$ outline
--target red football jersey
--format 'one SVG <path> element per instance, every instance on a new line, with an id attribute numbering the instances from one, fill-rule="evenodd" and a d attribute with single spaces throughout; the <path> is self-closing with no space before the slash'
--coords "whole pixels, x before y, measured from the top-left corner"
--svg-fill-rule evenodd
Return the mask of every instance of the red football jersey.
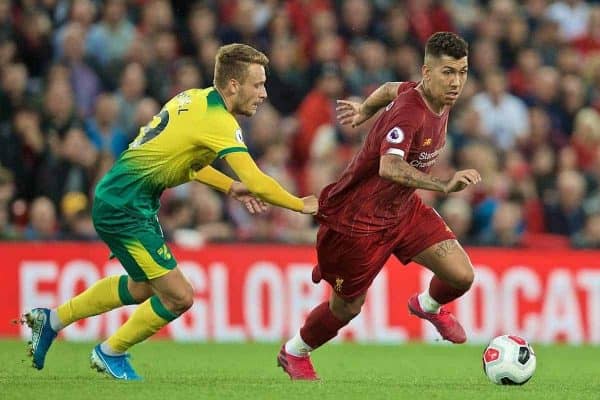
<path id="1" fill-rule="evenodd" d="M 417 82 L 405 82 L 400 85 L 397 96 L 380 115 L 370 131 L 362 147 L 345 170 L 339 180 L 324 188 L 319 199 L 319 213 L 317 219 L 322 223 L 339 232 L 353 236 L 369 234 L 383 230 L 393 229 L 409 217 L 419 200 L 414 188 L 406 187 L 379 176 L 380 156 L 387 154 L 394 154 L 402 157 L 412 166 L 427 173 L 436 160 L 445 143 L 446 130 L 450 106 L 439 115 L 432 113 L 416 88 Z"/>

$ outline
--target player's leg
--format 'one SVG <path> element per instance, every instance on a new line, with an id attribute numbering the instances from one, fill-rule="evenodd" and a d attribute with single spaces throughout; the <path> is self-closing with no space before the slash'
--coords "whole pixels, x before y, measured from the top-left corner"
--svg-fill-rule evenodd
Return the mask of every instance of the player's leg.
<path id="1" fill-rule="evenodd" d="M 291 354 L 298 356 L 304 356 L 316 349 L 335 337 L 340 329 L 346 325 L 359 314 L 366 297 L 366 293 L 362 294 L 355 298 L 351 299 L 347 299 L 342 297 L 333 291 L 330 298 L 313 309 L 307 317 L 304 324 L 296 336 L 286 343 L 286 351 Z"/>
<path id="2" fill-rule="evenodd" d="M 32 359 L 32 364 L 37 370 L 44 367 L 46 355 L 53 341 L 60 330 L 77 321 L 88 317 L 104 313 L 124 305 L 138 304 L 149 298 L 153 293 L 151 286 L 146 282 L 137 282 L 126 275 L 117 275 L 104 278 L 98 281 L 86 290 L 54 309 L 40 308 L 35 308 L 25 314 L 23 320 L 32 329 L 32 338 L 28 349 Z M 110 235 L 100 234 L 111 248 L 122 254 L 118 245 Z"/>
<path id="3" fill-rule="evenodd" d="M 318 348 L 336 336 L 341 329 L 360 313 L 369 286 L 391 253 L 391 248 L 381 242 L 380 238 L 377 234 L 367 238 L 351 238 L 322 227 L 321 226 L 317 241 L 317 251 L 319 263 L 313 272 L 313 280 L 317 283 L 322 277 L 332 286 L 333 291 L 329 300 L 318 305 L 310 312 L 301 328 L 282 348 L 278 356 L 278 362 L 292 379 L 304 379 L 313 380 L 317 378 L 309 358 L 310 352 Z M 358 247 L 363 251 L 355 251 Z"/>
<path id="4" fill-rule="evenodd" d="M 435 210 L 419 201 L 415 206 L 413 217 L 404 224 L 399 225 L 397 234 L 399 239 L 393 254 L 404 264 L 414 261 L 423 265 L 429 269 L 435 274 L 428 289 L 422 293 L 413 295 L 409 300 L 408 306 L 411 313 L 421 318 L 429 320 L 441 334 L 443 338 L 455 343 L 463 343 L 466 339 L 466 335 L 462 327 L 451 313 L 441 306 L 461 296 L 469 289 L 473 280 L 473 269 L 469 259 L 464 250 L 457 241 L 455 236 Z"/>
<path id="5" fill-rule="evenodd" d="M 176 262 L 164 240 L 157 221 L 152 221 L 153 230 L 138 231 L 135 238 L 128 238 L 124 241 L 128 254 L 135 263 L 128 265 L 128 271 L 136 280 L 145 279 L 152 288 L 154 294 L 148 299 L 139 305 L 126 322 L 112 335 L 105 341 L 94 348 L 91 358 L 92 366 L 101 372 L 105 372 L 118 379 L 130 380 L 139 378 L 129 363 L 126 352 L 129 348 L 153 335 L 192 306 L 193 300 L 193 288 L 180 270 L 176 266 Z M 120 254 L 121 258 L 126 259 L 125 254 Z"/>
<path id="6" fill-rule="evenodd" d="M 122 354 L 135 344 L 140 342 L 151 336 L 163 327 L 189 309 L 193 303 L 193 288 L 180 270 L 176 268 L 163 276 L 149 281 L 156 294 L 140 305 L 126 322 L 110 337 L 104 342 L 102 347 L 110 354 Z"/>
<path id="7" fill-rule="evenodd" d="M 105 372 L 117 379 L 132 380 L 139 380 L 140 378 L 129 363 L 127 350 L 134 345 L 143 341 L 151 336 L 190 308 L 193 303 L 193 289 L 188 281 L 179 269 L 175 268 L 164 275 L 150 280 L 149 282 L 153 289 L 155 294 L 137 307 L 128 320 L 112 335 L 104 342 L 95 347 L 91 356 L 92 367 L 101 372 Z"/>
<path id="8" fill-rule="evenodd" d="M 309 357 L 311 352 L 337 336 L 339 330 L 349 323 L 352 319 L 358 315 L 366 297 L 366 293 L 351 300 L 344 299 L 333 291 L 330 300 L 320 304 L 309 313 L 302 328 L 289 340 L 283 345 L 278 356 L 278 364 L 287 372 L 291 379 L 300 380 L 313 380 L 318 379 Z"/>
<path id="9" fill-rule="evenodd" d="M 456 239 L 447 239 L 430 247 L 413 258 L 414 261 L 430 269 L 434 274 L 431 280 L 429 287 L 420 298 L 427 311 L 436 312 L 442 304 L 446 304 L 460 297 L 470 289 L 474 279 L 474 271 L 472 265 L 468 256 L 460 244 Z"/>
<path id="10" fill-rule="evenodd" d="M 467 255 L 456 239 L 449 239 L 432 245 L 412 259 L 425 266 L 435 274 L 432 278 L 428 289 L 418 295 L 414 295 L 409 299 L 408 306 L 412 313 L 433 323 L 443 338 L 454 343 L 462 343 L 466 341 L 466 333 L 455 317 L 442 306 L 463 295 L 470 287 L 474 278 L 473 268 Z"/>

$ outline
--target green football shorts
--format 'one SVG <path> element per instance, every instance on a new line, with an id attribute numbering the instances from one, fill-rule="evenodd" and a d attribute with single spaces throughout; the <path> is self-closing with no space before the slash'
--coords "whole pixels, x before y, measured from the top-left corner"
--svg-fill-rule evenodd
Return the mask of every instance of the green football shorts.
<path id="1" fill-rule="evenodd" d="M 157 216 L 149 217 L 135 216 L 114 207 L 97 198 L 95 198 L 92 210 L 92 217 L 96 231 L 100 237 L 108 246 L 113 254 L 121 263 L 131 278 L 135 281 L 145 281 L 157 278 L 166 274 L 176 267 L 177 263 L 165 241 Z"/>

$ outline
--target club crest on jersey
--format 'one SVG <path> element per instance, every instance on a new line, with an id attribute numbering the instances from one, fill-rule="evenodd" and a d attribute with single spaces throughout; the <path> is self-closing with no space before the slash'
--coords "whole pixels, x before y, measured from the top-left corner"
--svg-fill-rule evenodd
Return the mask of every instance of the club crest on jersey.
<path id="1" fill-rule="evenodd" d="M 344 279 L 339 277 L 336 277 L 336 280 L 334 290 L 337 292 L 341 292 Z"/>
<path id="2" fill-rule="evenodd" d="M 395 127 L 389 131 L 386 137 L 386 140 L 391 143 L 398 144 L 396 143 L 401 143 L 404 139 L 404 134 L 401 128 L 397 127 Z"/>
<path id="3" fill-rule="evenodd" d="M 235 132 L 235 137 L 238 142 L 244 144 L 244 141 L 241 129 L 238 128 Z"/>

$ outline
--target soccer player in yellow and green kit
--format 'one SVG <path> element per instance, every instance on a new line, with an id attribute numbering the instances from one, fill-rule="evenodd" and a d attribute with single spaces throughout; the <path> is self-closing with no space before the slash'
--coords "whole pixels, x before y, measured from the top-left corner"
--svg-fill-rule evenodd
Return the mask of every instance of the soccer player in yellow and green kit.
<path id="1" fill-rule="evenodd" d="M 99 235 L 127 271 L 127 275 L 106 277 L 56 309 L 36 308 L 24 315 L 24 321 L 32 330 L 30 349 L 34 367 L 42 370 L 47 352 L 59 330 L 78 320 L 130 304 L 139 304 L 129 320 L 104 342 L 95 346 L 91 354 L 92 367 L 117 379 L 140 380 L 129 362 L 127 351 L 130 347 L 146 339 L 190 308 L 193 302 L 193 288 L 177 266 L 176 261 L 164 240 L 157 218 L 160 194 L 166 189 L 194 180 L 206 184 L 243 202 L 251 213 L 263 211 L 267 203 L 308 214 L 316 214 L 318 206 L 316 196 L 298 198 L 285 191 L 277 182 L 260 171 L 248 153 L 241 130 L 233 115 L 252 116 L 267 96 L 265 86 L 268 57 L 248 45 L 232 44 L 220 48 L 216 57 L 214 87 L 184 91 L 169 101 L 147 126 L 142 127 L 139 134 L 96 187 L 92 214 L 95 227 Z M 210 166 L 216 158 L 223 158 L 242 182 L 235 181 Z"/>

